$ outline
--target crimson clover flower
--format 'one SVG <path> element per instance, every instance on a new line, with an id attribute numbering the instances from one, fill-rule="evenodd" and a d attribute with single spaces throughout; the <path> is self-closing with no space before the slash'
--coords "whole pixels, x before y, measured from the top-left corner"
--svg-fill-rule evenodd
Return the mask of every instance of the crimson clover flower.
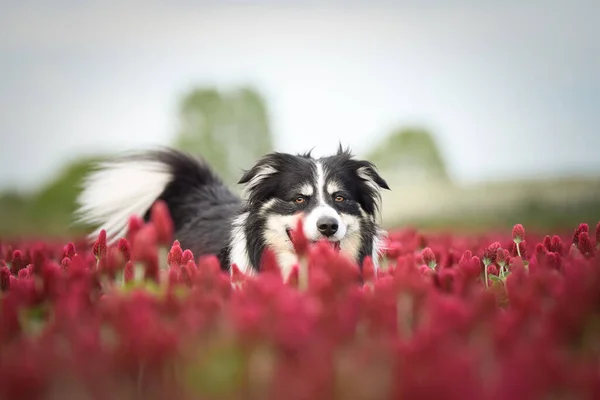
<path id="1" fill-rule="evenodd" d="M 445 268 L 440 270 L 432 275 L 434 285 L 443 291 L 451 294 L 454 290 L 458 290 L 459 286 L 458 284 L 461 278 L 460 276 L 460 270 L 456 269 L 449 268 Z"/>
<path id="2" fill-rule="evenodd" d="M 281 276 L 279 265 L 275 253 L 269 248 L 265 248 L 262 255 L 261 259 L 260 270 L 263 273 L 273 273 L 277 275 Z"/>
<path id="3" fill-rule="evenodd" d="M 31 275 L 30 270 L 29 268 L 24 268 L 20 270 L 19 270 L 17 275 L 19 279 L 25 279 L 29 277 Z"/>
<path id="4" fill-rule="evenodd" d="M 517 224 L 513 226 L 512 233 L 512 237 L 514 242 L 518 244 L 519 243 L 523 242 L 525 239 L 525 230 L 522 224 Z"/>
<path id="5" fill-rule="evenodd" d="M 510 252 L 511 256 L 515 257 L 519 257 L 525 259 L 527 258 L 527 250 L 526 246 L 527 242 L 526 240 L 521 241 L 523 242 L 517 243 L 512 242 Z"/>
<path id="6" fill-rule="evenodd" d="M 534 250 L 534 255 L 537 261 L 540 262 L 542 261 L 547 253 L 547 251 L 543 244 L 541 243 L 537 243 Z"/>
<path id="7" fill-rule="evenodd" d="M 387 245 L 384 249 L 384 256 L 389 259 L 397 259 L 402 253 L 403 247 L 401 243 L 397 241 L 389 241 Z"/>
<path id="8" fill-rule="evenodd" d="M 12 257 L 11 270 L 12 274 L 17 275 L 19 271 L 25 267 L 25 262 L 21 251 L 17 249 L 13 251 Z"/>
<path id="9" fill-rule="evenodd" d="M 545 247 L 547 251 L 552 251 L 552 244 L 551 239 L 549 235 L 546 235 L 543 240 L 543 246 Z"/>
<path id="10" fill-rule="evenodd" d="M 158 282 L 159 276 L 159 267 L 157 235 L 157 231 L 153 224 L 150 223 L 143 226 L 134 237 L 131 257 L 134 263 L 141 263 L 144 267 L 144 279 Z"/>
<path id="11" fill-rule="evenodd" d="M 414 230 L 403 229 L 390 233 L 385 243 L 404 247 L 378 271 L 368 255 L 360 266 L 322 241 L 305 247 L 309 286 L 302 291 L 300 265 L 293 266 L 286 282 L 282 281 L 276 255 L 267 249 L 260 273 L 244 276 L 234 264 L 229 274 L 223 272 L 216 256 L 202 256 L 198 260 L 176 240 L 168 248 L 158 243 L 155 222 L 151 221 L 115 246 L 108 246 L 104 255 L 83 239 L 68 245 L 26 240 L 10 243 L 0 240 L 0 398 L 34 398 L 53 397 L 58 382 L 62 392 L 79 394 L 82 387 L 91 397 L 116 398 L 125 392 L 142 397 L 171 398 L 224 397 L 327 398 L 334 392 L 342 397 L 381 398 L 493 398 L 501 399 L 551 397 L 558 392 L 569 398 L 593 398 L 598 388 L 597 366 L 600 358 L 595 348 L 600 280 L 598 233 L 580 224 L 574 246 L 565 246 L 560 236 L 528 236 L 529 244 L 508 240 L 499 247 L 502 235 L 491 234 L 478 237 L 441 234 L 418 235 Z M 121 283 L 112 272 L 122 270 L 125 283 L 134 279 L 134 268 L 147 266 L 162 248 L 169 265 L 157 285 L 135 285 L 127 290 L 105 290 Z M 195 381 L 200 374 L 207 378 L 199 384 Z M 429 245 L 420 248 L 422 236 Z M 435 261 L 435 270 L 425 263 Z"/>
<path id="12" fill-rule="evenodd" d="M 116 247 L 110 247 L 105 255 L 99 260 L 98 269 L 101 274 L 106 276 L 109 280 L 114 281 L 116 278 L 118 272 L 124 268 L 126 261 L 122 255 L 121 251 Z"/>
<path id="13" fill-rule="evenodd" d="M 128 220 L 127 235 L 126 237 L 130 243 L 132 243 L 137 232 L 144 226 L 144 222 L 142 218 L 141 217 L 136 215 L 132 215 Z"/>
<path id="14" fill-rule="evenodd" d="M 125 265 L 123 277 L 125 282 L 130 282 L 134 280 L 135 278 L 135 270 L 134 266 L 133 261 L 129 260 Z"/>
<path id="15" fill-rule="evenodd" d="M 593 245 L 589 236 L 588 232 L 582 230 L 578 236 L 578 241 L 577 246 L 579 250 L 585 257 L 589 258 L 593 257 L 595 249 Z"/>
<path id="16" fill-rule="evenodd" d="M 160 246 L 168 246 L 172 244 L 173 238 L 173 231 L 174 229 L 172 219 L 167 204 L 162 200 L 155 202 L 151 209 L 150 220 L 156 229 L 157 243 Z"/>
<path id="17" fill-rule="evenodd" d="M 299 288 L 300 278 L 300 268 L 298 264 L 295 264 L 292 268 L 288 276 L 286 283 L 288 285 L 291 287 L 298 289 Z"/>
<path id="18" fill-rule="evenodd" d="M 434 270 L 431 269 L 428 265 L 424 264 L 423 264 L 419 266 L 419 271 L 423 276 L 430 277 L 434 275 Z"/>
<path id="19" fill-rule="evenodd" d="M 168 283 L 170 286 L 178 284 L 180 281 L 181 273 L 181 269 L 178 264 L 174 267 L 171 267 L 168 269 L 167 278 Z"/>
<path id="20" fill-rule="evenodd" d="M 178 266 L 182 264 L 182 262 L 183 252 L 181 247 L 179 241 L 175 240 L 168 254 L 167 259 L 167 263 L 169 267 L 175 266 L 176 265 Z M 188 259 L 189 258 L 186 262 L 192 259 L 193 259 L 193 255 L 190 259 L 188 255 Z"/>
<path id="21" fill-rule="evenodd" d="M 75 246 L 73 242 L 69 242 L 64 248 L 63 253 L 63 258 L 67 256 L 70 260 L 76 253 L 76 251 Z"/>
<path id="22" fill-rule="evenodd" d="M 578 246 L 579 242 L 579 235 L 584 232 L 588 233 L 589 232 L 589 228 L 588 224 L 584 223 L 581 223 L 575 230 L 572 237 L 572 245 L 576 247 Z"/>
<path id="23" fill-rule="evenodd" d="M 563 254 L 563 246 L 561 238 L 558 235 L 554 235 L 551 240 L 551 251 L 558 253 Z"/>
<path id="24" fill-rule="evenodd" d="M 422 254 L 423 261 L 427 266 L 433 270 L 436 268 L 436 258 L 434 253 L 431 248 L 427 247 L 421 251 L 421 256 Z"/>
<path id="25" fill-rule="evenodd" d="M 0 291 L 7 292 L 10 286 L 10 280 L 11 274 L 9 268 L 6 266 L 2 266 L 0 269 Z"/>
<path id="26" fill-rule="evenodd" d="M 471 250 L 466 250 L 461 257 L 459 261 L 459 267 L 465 274 L 465 275 L 469 281 L 473 281 L 479 278 L 481 274 L 482 270 L 482 262 L 478 256 L 473 256 Z"/>
<path id="27" fill-rule="evenodd" d="M 117 247 L 121 253 L 125 261 L 129 261 L 131 258 L 130 248 L 129 241 L 125 238 L 120 238 L 118 242 Z"/>
<path id="28" fill-rule="evenodd" d="M 309 246 L 309 242 L 304 232 L 303 225 L 303 218 L 298 218 L 295 229 L 292 229 L 290 232 L 291 239 L 296 253 L 299 257 L 306 255 Z"/>
<path id="29" fill-rule="evenodd" d="M 230 278 L 232 283 L 240 283 L 244 281 L 246 277 L 244 273 L 243 274 L 235 262 L 231 266 L 231 276 Z"/>
<path id="30" fill-rule="evenodd" d="M 105 229 L 102 229 L 99 233 L 99 234 L 93 246 L 93 253 L 95 256 L 98 261 L 106 252 L 107 248 L 107 234 Z"/>
<path id="31" fill-rule="evenodd" d="M 363 283 L 364 282 L 373 282 L 376 278 L 376 272 L 374 264 L 372 259 L 371 256 L 366 256 L 363 261 L 362 272 Z"/>
<path id="32" fill-rule="evenodd" d="M 493 275 L 497 276 L 499 271 L 498 270 L 497 266 L 492 264 L 487 267 L 488 273 L 488 275 Z"/>
<path id="33" fill-rule="evenodd" d="M 194 260 L 194 256 L 192 251 L 188 249 L 186 249 L 182 254 L 181 258 L 180 265 L 184 265 L 188 263 L 189 261 L 193 261 Z"/>
<path id="34" fill-rule="evenodd" d="M 497 252 L 501 247 L 501 244 L 498 242 L 494 242 L 485 249 L 482 260 L 485 266 L 487 267 L 487 266 L 496 262 Z"/>
<path id="35" fill-rule="evenodd" d="M 506 267 L 508 264 L 510 260 L 510 254 L 508 250 L 500 248 L 498 248 L 496 254 L 496 263 L 501 267 Z"/>
<path id="36" fill-rule="evenodd" d="M 559 253 L 552 252 L 548 252 L 545 256 L 544 263 L 544 265 L 548 268 L 552 270 L 560 270 L 560 263 L 561 259 Z"/>

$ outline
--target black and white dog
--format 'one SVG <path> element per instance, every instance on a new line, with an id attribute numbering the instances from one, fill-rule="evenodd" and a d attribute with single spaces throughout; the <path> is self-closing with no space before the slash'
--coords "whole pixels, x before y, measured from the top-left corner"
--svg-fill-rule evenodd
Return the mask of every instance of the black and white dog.
<path id="1" fill-rule="evenodd" d="M 148 220 L 150 207 L 159 199 L 166 202 L 173 220 L 176 239 L 180 241 L 182 248 L 191 250 L 195 256 L 210 254 L 218 255 L 225 270 L 235 263 L 243 273 L 251 274 L 259 270 L 263 250 L 268 247 L 273 251 L 285 277 L 297 262 L 289 231 L 296 228 L 298 218 L 303 218 L 304 235 L 311 241 L 328 240 L 344 254 L 361 266 L 364 256 L 371 255 L 376 264 L 382 250 L 384 232 L 375 221 L 381 199 L 380 190 L 390 188 L 371 162 L 355 159 L 351 153 L 340 146 L 336 155 L 316 159 L 309 154 L 295 155 L 276 152 L 265 155 L 250 169 L 244 172 L 238 184 L 244 185 L 242 199 L 230 190 L 205 161 L 176 150 L 164 148 L 124 155 L 100 164 L 86 178 L 78 200 L 78 214 L 81 221 L 100 226 L 92 235 L 96 236 L 100 229 L 105 229 L 110 243 L 125 235 L 129 217 L 134 214 Z"/>

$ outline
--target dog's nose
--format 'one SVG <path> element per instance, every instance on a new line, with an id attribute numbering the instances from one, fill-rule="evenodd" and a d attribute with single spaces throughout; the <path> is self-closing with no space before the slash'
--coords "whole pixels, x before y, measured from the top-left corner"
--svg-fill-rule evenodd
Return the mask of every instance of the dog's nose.
<path id="1" fill-rule="evenodd" d="M 331 236 L 337 232 L 338 228 L 338 223 L 336 219 L 331 217 L 322 217 L 317 222 L 317 227 L 320 233 L 327 237 Z"/>

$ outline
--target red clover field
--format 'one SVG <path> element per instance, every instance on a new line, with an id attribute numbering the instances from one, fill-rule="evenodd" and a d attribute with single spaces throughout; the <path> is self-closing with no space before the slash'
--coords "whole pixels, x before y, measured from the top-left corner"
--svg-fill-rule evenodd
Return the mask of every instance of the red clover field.
<path id="1" fill-rule="evenodd" d="M 309 244 L 302 235 L 292 235 L 300 261 L 286 282 L 280 276 L 273 253 L 266 252 L 260 273 L 246 277 L 234 266 L 231 273 L 221 270 L 216 256 L 196 256 L 174 239 L 172 223 L 163 204 L 155 204 L 148 224 L 132 216 L 126 237 L 108 246 L 104 230 L 94 242 L 79 240 L 67 243 L 0 239 L 0 399 L 118 399 L 271 399 L 275 400 L 364 399 L 600 399 L 600 226 L 576 225 L 568 235 L 536 235 L 517 224 L 511 231 L 481 235 L 424 234 L 409 228 L 389 231 L 383 263 L 377 269 L 368 257 L 360 268 L 325 243 Z"/>

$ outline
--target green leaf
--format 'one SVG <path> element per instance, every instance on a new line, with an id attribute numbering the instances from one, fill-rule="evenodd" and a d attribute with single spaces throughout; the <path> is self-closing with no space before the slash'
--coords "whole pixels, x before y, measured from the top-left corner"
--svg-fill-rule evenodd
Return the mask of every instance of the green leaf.
<path id="1" fill-rule="evenodd" d="M 186 381 L 189 387 L 195 395 L 204 396 L 229 396 L 238 392 L 241 388 L 246 368 L 246 361 L 243 356 L 242 352 L 234 343 L 223 343 L 212 345 L 205 349 L 197 359 L 197 361 L 188 366 L 185 371 Z"/>
<path id="2" fill-rule="evenodd" d="M 36 336 L 42 332 L 46 325 L 47 320 L 50 312 L 49 308 L 45 303 L 40 305 L 22 310 L 19 314 L 19 318 L 20 324 L 24 331 L 31 335 Z"/>

